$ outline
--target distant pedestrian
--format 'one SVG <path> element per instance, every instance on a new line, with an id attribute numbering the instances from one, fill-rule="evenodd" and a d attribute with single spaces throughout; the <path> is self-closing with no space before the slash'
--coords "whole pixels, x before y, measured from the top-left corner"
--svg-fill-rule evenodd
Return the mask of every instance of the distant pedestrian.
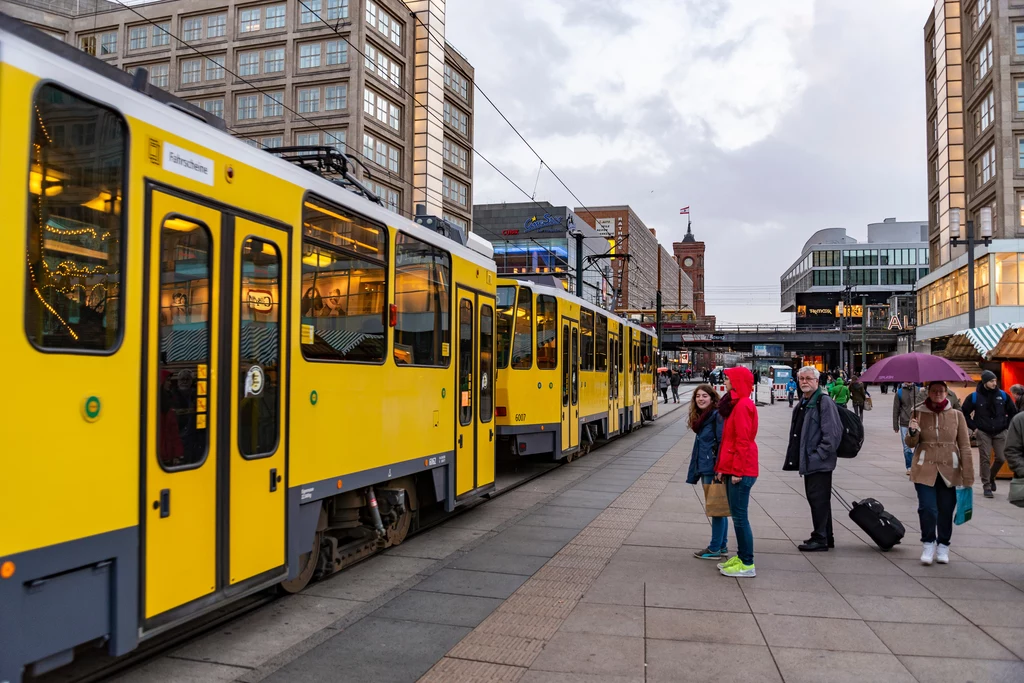
<path id="1" fill-rule="evenodd" d="M 837 376 L 835 380 L 828 386 L 828 393 L 838 407 L 842 408 L 846 408 L 850 398 L 850 392 L 841 376 Z"/>
<path id="2" fill-rule="evenodd" d="M 795 379 L 792 376 L 786 384 L 786 391 L 790 409 L 793 408 L 794 400 L 796 397 L 798 389 L 798 385 Z"/>
<path id="3" fill-rule="evenodd" d="M 888 388 L 889 384 L 885 382 L 881 383 L 881 393 L 883 394 L 887 394 L 888 392 Z"/>
<path id="4" fill-rule="evenodd" d="M 786 457 L 783 469 L 787 471 L 798 471 L 804 480 L 805 494 L 811 511 L 812 525 L 811 537 L 797 548 L 803 552 L 827 551 L 835 546 L 831 511 L 832 475 L 837 463 L 838 449 L 843 433 L 843 429 L 837 406 L 825 391 L 817 385 L 818 371 L 812 365 L 800 369 L 797 376 L 802 396 L 799 404 L 793 411 Z"/>
<path id="5" fill-rule="evenodd" d="M 1017 413 L 1011 421 L 1008 429 L 1004 454 L 1008 465 L 1016 478 L 1024 478 L 1024 410 Z"/>
<path id="6" fill-rule="evenodd" d="M 967 425 L 974 433 L 979 450 L 980 476 L 983 487 L 983 493 L 986 498 L 993 498 L 996 487 L 995 477 L 1005 461 L 1004 451 L 1007 431 L 1011 419 L 1017 413 L 1014 403 L 1007 393 L 998 388 L 998 381 L 995 374 L 987 370 L 982 373 L 982 377 L 975 391 L 963 402 L 962 409 Z"/>
<path id="7" fill-rule="evenodd" d="M 664 403 L 668 404 L 668 392 L 670 384 L 670 381 L 667 370 L 658 374 L 658 389 L 663 397 Z"/>
<path id="8" fill-rule="evenodd" d="M 865 384 L 861 382 L 859 376 L 855 376 L 849 386 L 849 392 L 850 400 L 858 417 L 863 420 L 863 416 L 867 397 L 867 389 Z"/>
<path id="9" fill-rule="evenodd" d="M 672 371 L 670 378 L 670 386 L 674 403 L 678 403 L 679 395 L 678 395 L 681 378 L 679 371 Z"/>
<path id="10" fill-rule="evenodd" d="M 955 394 L 951 388 L 947 388 L 947 398 L 950 402 L 951 406 L 956 410 L 962 410 L 962 406 L 959 397 Z"/>
<path id="11" fill-rule="evenodd" d="M 748 516 L 750 492 L 758 476 L 758 449 L 756 443 L 758 424 L 757 410 L 753 401 L 749 398 L 753 385 L 753 373 L 744 367 L 736 367 L 725 370 L 727 395 L 719 402 L 718 411 L 724 419 L 723 433 L 715 479 L 725 482 L 737 545 L 737 555 L 718 566 L 723 575 L 742 578 L 755 576 L 753 536 Z"/>
<path id="12" fill-rule="evenodd" d="M 971 451 L 969 429 L 964 413 L 953 409 L 946 395 L 948 386 L 943 382 L 931 382 L 928 386 L 927 398 L 917 406 L 910 421 L 905 443 L 915 449 L 911 477 L 917 491 L 919 507 L 922 547 L 921 564 L 930 565 L 936 560 L 941 564 L 948 564 L 954 513 L 957 499 L 955 487 L 972 487 L 974 482 L 973 457 Z"/>
<path id="13" fill-rule="evenodd" d="M 907 382 L 898 387 L 895 391 L 892 416 L 894 432 L 900 433 L 900 440 L 903 450 L 907 475 L 910 476 L 913 453 L 913 449 L 906 444 L 906 439 L 909 422 L 912 416 L 916 400 L 916 388 L 914 384 Z"/>
<path id="14" fill-rule="evenodd" d="M 724 420 L 717 410 L 719 399 L 718 395 L 710 385 L 702 384 L 694 390 L 688 423 L 695 436 L 686 482 L 690 484 L 702 483 L 705 487 L 710 485 L 714 479 L 715 467 L 723 435 Z M 711 539 L 706 549 L 695 552 L 694 556 L 700 559 L 725 559 L 728 554 L 727 543 L 728 517 L 711 517 Z"/>
<path id="15" fill-rule="evenodd" d="M 1014 401 L 1017 412 L 1024 412 L 1024 385 L 1019 384 L 1015 384 L 1010 387 L 1010 393 Z"/>

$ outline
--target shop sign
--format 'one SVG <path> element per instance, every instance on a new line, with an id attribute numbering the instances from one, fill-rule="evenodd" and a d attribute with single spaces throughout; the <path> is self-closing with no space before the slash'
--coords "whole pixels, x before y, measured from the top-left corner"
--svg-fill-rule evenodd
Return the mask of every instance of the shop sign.
<path id="1" fill-rule="evenodd" d="M 520 231 L 517 229 L 507 229 L 509 230 L 504 230 L 500 233 L 504 236 L 511 236 L 518 235 Z"/>
<path id="2" fill-rule="evenodd" d="M 562 223 L 564 217 L 558 216 L 553 216 L 547 212 L 542 217 L 534 216 L 524 222 L 524 232 L 545 231 L 556 232 Z"/>

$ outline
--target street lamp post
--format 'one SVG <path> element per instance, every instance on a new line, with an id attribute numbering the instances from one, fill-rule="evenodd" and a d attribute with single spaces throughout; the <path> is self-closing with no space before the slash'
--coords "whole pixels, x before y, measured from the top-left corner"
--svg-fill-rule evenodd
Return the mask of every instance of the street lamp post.
<path id="1" fill-rule="evenodd" d="M 976 240 L 974 229 L 974 221 L 968 219 L 966 227 L 966 239 L 960 239 L 961 216 L 959 208 L 950 208 L 950 246 L 958 246 L 966 244 L 968 260 L 967 270 L 968 278 L 968 300 L 969 328 L 974 328 L 976 323 L 974 291 L 975 269 L 974 250 L 976 241 L 980 241 L 986 246 L 991 245 L 992 231 L 992 211 L 990 207 L 984 207 L 979 210 L 980 228 L 980 240 Z"/>

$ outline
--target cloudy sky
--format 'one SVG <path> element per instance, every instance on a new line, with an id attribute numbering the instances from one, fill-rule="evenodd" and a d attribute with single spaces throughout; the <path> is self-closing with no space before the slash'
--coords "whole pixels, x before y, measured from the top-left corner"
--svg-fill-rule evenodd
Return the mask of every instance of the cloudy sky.
<path id="1" fill-rule="evenodd" d="M 707 243 L 706 277 L 708 312 L 727 322 L 789 321 L 779 310 L 779 279 L 812 232 L 824 227 L 845 227 L 852 236 L 865 239 L 867 223 L 894 216 L 903 221 L 927 219 L 922 30 L 933 0 L 664 0 L 447 0 L 447 38 L 475 65 L 477 82 L 575 194 L 587 205 L 630 204 L 668 249 L 687 229 L 679 208 L 690 204 L 695 235 Z M 478 93 L 475 103 L 476 148 L 531 193 L 540 163 Z M 528 198 L 478 159 L 475 165 L 475 203 L 524 201 Z M 577 203 L 548 171 L 541 172 L 536 198 L 572 207 Z"/>

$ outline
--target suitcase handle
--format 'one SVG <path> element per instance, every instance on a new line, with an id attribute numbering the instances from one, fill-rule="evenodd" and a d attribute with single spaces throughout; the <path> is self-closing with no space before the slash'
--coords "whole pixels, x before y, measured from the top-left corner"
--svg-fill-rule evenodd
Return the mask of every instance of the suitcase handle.
<path id="1" fill-rule="evenodd" d="M 847 511 L 852 511 L 852 506 L 839 494 L 835 488 L 833 488 L 832 491 L 833 496 L 836 498 Z"/>

